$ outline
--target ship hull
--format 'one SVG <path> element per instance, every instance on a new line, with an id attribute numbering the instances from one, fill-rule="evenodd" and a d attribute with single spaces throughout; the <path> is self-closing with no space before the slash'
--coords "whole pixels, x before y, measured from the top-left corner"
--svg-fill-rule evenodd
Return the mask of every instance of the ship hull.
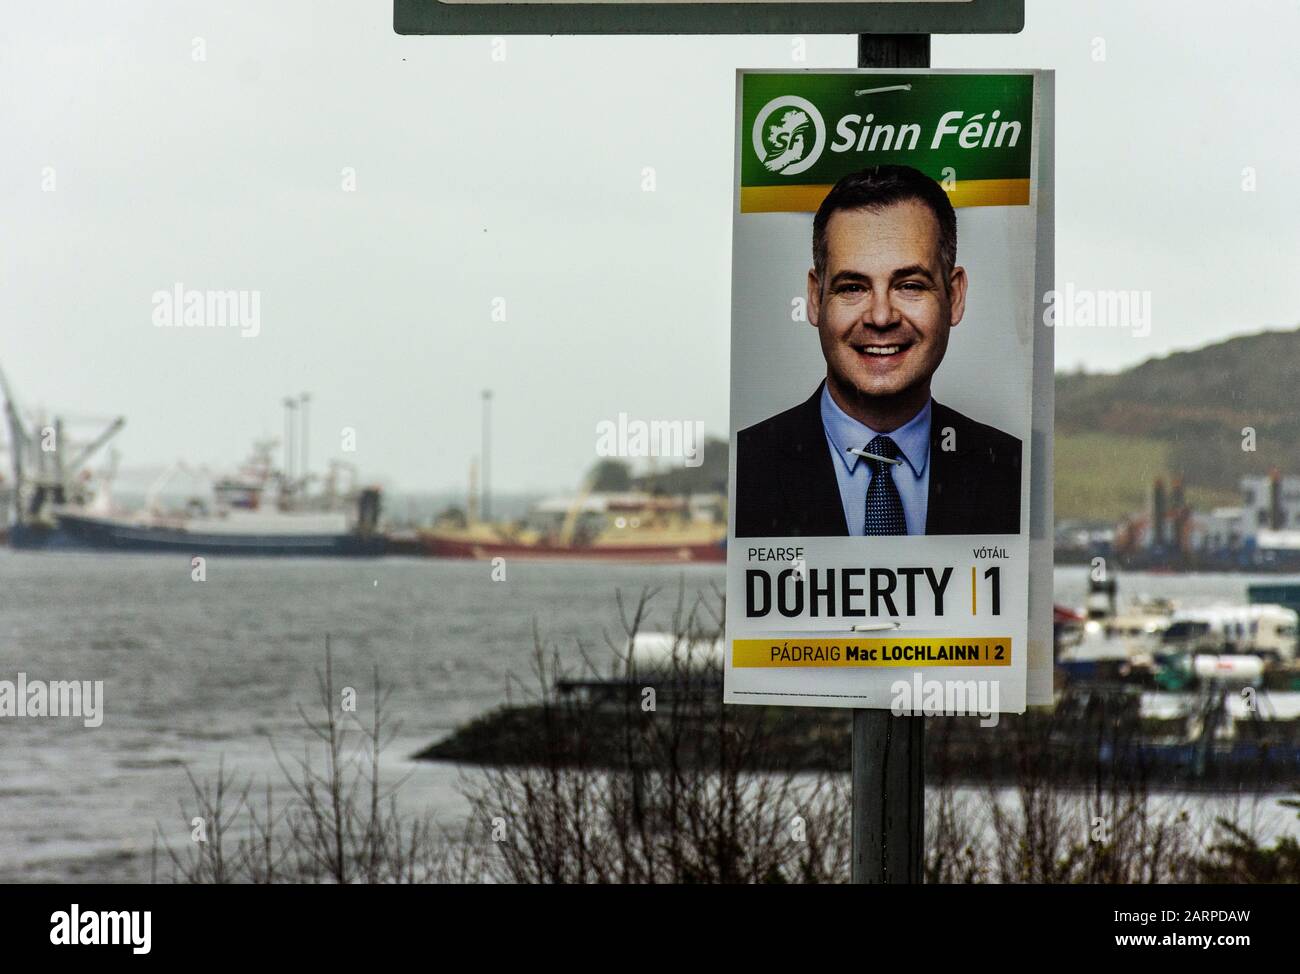
<path id="1" fill-rule="evenodd" d="M 106 519 L 62 515 L 55 529 L 18 525 L 11 529 L 10 543 L 15 549 L 139 552 L 167 552 L 194 555 L 227 555 L 257 557 L 356 557 L 377 556 L 386 553 L 383 536 L 364 536 L 352 533 L 332 534 L 225 534 L 193 532 L 175 528 L 138 525 Z"/>
<path id="2" fill-rule="evenodd" d="M 604 561 L 638 563 L 720 563 L 725 561 L 725 545 L 718 543 L 695 543 L 652 545 L 610 545 L 580 546 L 536 545 L 502 542 L 488 542 L 438 537 L 425 538 L 425 552 L 427 556 L 454 559 L 488 560 L 498 557 L 522 560 L 543 560 Z"/>

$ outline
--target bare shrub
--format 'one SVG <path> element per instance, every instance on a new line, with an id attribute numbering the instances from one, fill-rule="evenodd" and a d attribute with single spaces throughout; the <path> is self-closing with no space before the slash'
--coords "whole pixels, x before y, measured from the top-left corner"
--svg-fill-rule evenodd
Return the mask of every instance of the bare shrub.
<path id="1" fill-rule="evenodd" d="M 703 596 L 688 602 L 680 593 L 673 617 L 671 650 L 663 665 L 646 670 L 629 650 L 645 623 L 654 591 L 644 591 L 631 607 L 619 599 L 624 633 L 609 645 L 618 663 L 611 680 L 588 657 L 577 674 L 564 671 L 556 653 L 537 640 L 533 659 L 539 720 L 528 762 L 493 767 L 463 779 L 463 790 L 480 822 L 496 822 L 503 832 L 488 863 L 491 877 L 499 881 L 535 883 L 727 883 L 836 881 L 846 874 L 848 860 L 847 797 L 842 775 L 772 765 L 773 739 L 782 732 L 781 721 L 757 708 L 721 707 L 721 667 L 709 648 L 721 632 L 721 616 Z"/>
<path id="2" fill-rule="evenodd" d="M 302 721 L 320 742 L 291 763 L 275 750 L 290 800 L 278 806 L 272 784 L 267 781 L 259 802 L 251 800 L 252 781 L 239 782 L 220 764 L 215 782 L 200 783 L 187 768 L 194 806 L 181 802 L 181 816 L 192 828 L 190 844 L 181 850 L 174 849 L 159 824 L 154 848 L 162 845 L 173 881 L 192 883 L 408 883 L 475 880 L 480 876 L 472 845 L 442 833 L 428 818 L 400 814 L 395 798 L 402 781 L 389 785 L 381 780 L 379 755 L 397 731 L 385 712 L 390 693 L 382 684 L 376 667 L 373 679 L 374 706 L 369 724 L 342 710 L 334 682 L 332 655 L 327 638 L 324 672 L 317 671 L 320 718 L 313 718 L 299 706 Z M 242 824 L 242 833 L 237 839 L 233 831 Z M 155 852 L 154 880 L 158 878 Z"/>
<path id="3" fill-rule="evenodd" d="M 283 778 L 278 795 L 269 781 L 259 789 L 219 766 L 215 781 L 201 782 L 188 772 L 193 803 L 182 803 L 181 817 L 199 840 L 174 850 L 158 827 L 154 873 L 160 844 L 173 881 L 200 883 L 402 883 L 447 882 L 567 883 L 819 883 L 848 881 L 850 859 L 847 715 L 843 711 L 721 705 L 721 663 L 712 647 L 722 632 L 722 596 L 676 599 L 666 657 L 652 666 L 630 652 L 657 592 L 646 590 L 630 606 L 619 596 L 622 632 L 610 641 L 612 673 L 581 651 L 582 663 L 571 673 L 534 630 L 533 681 L 520 705 L 508 708 L 511 758 L 464 770 L 460 786 L 472 809 L 464 831 L 450 835 L 426 818 L 398 810 L 398 783 L 381 782 L 379 756 L 396 731 L 386 713 L 389 695 L 374 672 L 374 709 L 367 723 L 340 709 L 328 640 L 318 687 L 319 717 L 299 712 L 317 741 L 291 762 L 275 751 Z M 1102 761 L 1099 755 L 1134 745 L 1134 724 L 1125 719 L 1099 721 L 1095 746 L 1081 746 L 1059 710 L 1002 724 L 986 738 L 962 740 L 948 717 L 929 720 L 925 879 L 933 883 L 1296 882 L 1300 859 L 1293 836 L 1262 846 L 1259 795 L 1244 794 L 1224 813 L 1194 798 L 1152 794 L 1141 761 Z M 994 756 L 1000 771 L 971 786 L 971 760 L 982 752 Z"/>

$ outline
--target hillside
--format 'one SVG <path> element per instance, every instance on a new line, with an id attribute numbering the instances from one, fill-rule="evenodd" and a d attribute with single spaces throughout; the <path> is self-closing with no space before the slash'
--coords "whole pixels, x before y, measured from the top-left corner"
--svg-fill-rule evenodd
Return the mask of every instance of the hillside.
<path id="1" fill-rule="evenodd" d="M 1145 507 L 1155 477 L 1182 476 L 1192 507 L 1202 510 L 1239 501 L 1239 477 L 1277 469 L 1300 475 L 1300 329 L 1239 336 L 1199 349 L 1173 353 L 1113 374 L 1058 373 L 1056 377 L 1055 450 L 1055 508 L 1057 520 L 1082 520 L 1112 523 Z M 656 474 L 633 477 L 623 470 L 618 489 L 631 486 L 674 493 L 726 490 L 727 443 L 710 437 L 703 452 L 703 466 L 692 468 L 672 466 Z M 1242 427 L 1254 427 L 1256 451 L 1242 451 Z"/>
<path id="2" fill-rule="evenodd" d="M 1110 520 L 1142 506 L 1149 483 L 1156 476 L 1183 476 L 1192 505 L 1202 507 L 1236 501 L 1239 477 L 1272 469 L 1300 473 L 1300 329 L 1235 337 L 1204 348 L 1170 354 L 1113 374 L 1058 374 L 1056 378 L 1056 517 Z M 1255 452 L 1242 450 L 1244 426 L 1255 429 Z"/>

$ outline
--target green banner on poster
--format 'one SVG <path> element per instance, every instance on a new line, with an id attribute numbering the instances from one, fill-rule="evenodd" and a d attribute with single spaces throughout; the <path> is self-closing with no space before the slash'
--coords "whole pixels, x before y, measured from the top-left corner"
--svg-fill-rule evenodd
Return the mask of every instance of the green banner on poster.
<path id="1" fill-rule="evenodd" d="M 1030 201 L 1030 176 L 1033 117 L 1033 76 L 1026 74 L 861 73 L 749 72 L 743 76 L 740 158 L 740 212 L 814 211 L 839 177 L 871 165 L 904 164 L 924 172 L 945 187 L 954 206 L 1027 205 Z"/>

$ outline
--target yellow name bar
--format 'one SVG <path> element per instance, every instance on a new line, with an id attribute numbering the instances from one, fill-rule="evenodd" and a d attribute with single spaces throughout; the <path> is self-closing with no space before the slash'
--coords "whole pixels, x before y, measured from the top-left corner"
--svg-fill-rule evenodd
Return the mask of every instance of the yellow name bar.
<path id="1" fill-rule="evenodd" d="M 1012 642 L 1009 637 L 975 638 L 925 638 L 917 639 L 881 638 L 859 639 L 733 639 L 732 665 L 739 668 L 775 667 L 780 668 L 886 667 L 1011 666 Z"/>
<path id="2" fill-rule="evenodd" d="M 743 186 L 740 192 L 741 213 L 760 212 L 815 212 L 831 189 L 832 185 L 782 185 L 778 186 Z M 1030 202 L 1030 179 L 958 180 L 948 191 L 950 201 L 954 207 L 1026 205 Z"/>

